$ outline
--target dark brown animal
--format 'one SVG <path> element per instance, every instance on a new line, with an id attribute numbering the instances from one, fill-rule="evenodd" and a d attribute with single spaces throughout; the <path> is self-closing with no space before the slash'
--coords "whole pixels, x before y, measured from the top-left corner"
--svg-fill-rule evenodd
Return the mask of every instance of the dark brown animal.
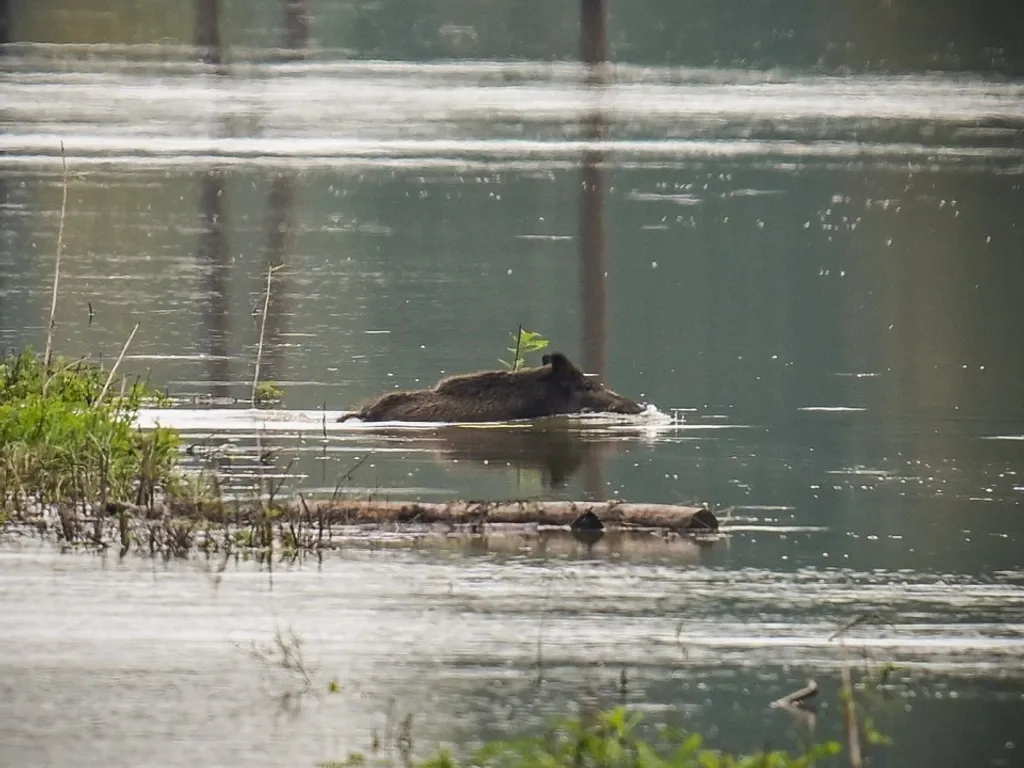
<path id="1" fill-rule="evenodd" d="M 543 367 L 514 372 L 500 371 L 486 371 L 443 379 L 432 389 L 388 393 L 369 403 L 356 413 L 343 416 L 339 420 L 358 418 L 364 421 L 474 422 L 519 420 L 582 412 L 609 412 L 635 414 L 642 412 L 643 407 L 586 376 L 563 354 L 555 353 L 542 357 Z"/>

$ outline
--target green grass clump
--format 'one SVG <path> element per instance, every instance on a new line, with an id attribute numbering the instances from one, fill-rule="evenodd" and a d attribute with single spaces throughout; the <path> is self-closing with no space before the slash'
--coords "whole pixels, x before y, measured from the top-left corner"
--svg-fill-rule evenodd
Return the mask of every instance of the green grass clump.
<path id="1" fill-rule="evenodd" d="M 639 732 L 642 714 L 620 707 L 597 713 L 587 720 L 573 717 L 556 720 L 544 734 L 511 740 L 489 742 L 467 759 L 461 760 L 444 750 L 422 762 L 413 763 L 407 752 L 402 753 L 402 766 L 423 768 L 809 768 L 842 753 L 842 745 L 835 741 L 816 743 L 797 753 L 781 750 L 767 750 L 748 755 L 735 755 L 724 751 L 706 748 L 702 735 L 668 727 L 657 728 L 650 739 Z M 395 759 L 373 760 L 360 753 L 352 753 L 346 760 L 322 762 L 318 768 L 348 768 L 370 764 L 396 765 Z"/>
<path id="2" fill-rule="evenodd" d="M 255 406 L 272 405 L 280 404 L 283 395 L 283 391 L 276 383 L 269 381 L 262 381 L 257 384 L 253 394 L 253 401 Z"/>
<path id="3" fill-rule="evenodd" d="M 637 730 L 643 716 L 639 713 L 631 713 L 623 706 L 596 714 L 589 724 L 577 718 L 567 718 L 557 723 L 545 735 L 511 741 L 494 742 L 484 746 L 471 761 L 473 765 L 495 768 L 529 768 L 535 766 L 570 766 L 580 768 L 805 768 L 823 759 L 841 753 L 841 745 L 836 742 L 826 742 L 812 746 L 802 753 L 792 754 L 785 750 L 765 751 L 743 756 L 706 748 L 701 735 L 667 727 L 658 729 L 651 740 L 644 739 Z M 426 763 L 424 768 L 439 768 L 457 764 L 443 752 Z"/>
<path id="4" fill-rule="evenodd" d="M 172 477 L 180 442 L 176 432 L 162 427 L 142 434 L 134 425 L 140 406 L 161 400 L 159 394 L 140 382 L 108 382 L 109 373 L 90 363 L 57 359 L 48 366 L 30 351 L 0 359 L 0 506 L 9 510 L 27 502 L 46 504 L 126 502 L 145 505 Z"/>

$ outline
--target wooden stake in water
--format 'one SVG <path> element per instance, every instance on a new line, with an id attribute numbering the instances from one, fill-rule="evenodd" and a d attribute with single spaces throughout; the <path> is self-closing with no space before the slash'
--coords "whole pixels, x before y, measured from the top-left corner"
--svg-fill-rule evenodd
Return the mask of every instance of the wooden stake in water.
<path id="1" fill-rule="evenodd" d="M 98 406 L 102 401 L 125 354 L 139 327 L 139 323 L 136 323 L 132 331 L 126 341 L 115 363 L 109 372 L 108 377 L 94 405 Z"/>
<path id="2" fill-rule="evenodd" d="M 272 274 L 285 265 L 280 265 L 268 267 L 267 281 L 264 302 L 255 368 L 251 394 L 251 400 L 254 408 L 256 404 L 256 399 L 264 340 L 266 320 L 268 311 L 271 292 Z"/>
<path id="3" fill-rule="evenodd" d="M 68 174 L 64 143 L 60 141 L 62 168 L 62 200 L 60 213 L 54 274 L 46 344 L 44 355 L 44 365 L 48 368 L 51 361 L 53 332 L 55 324 L 55 316 L 64 230 L 68 192 Z"/>

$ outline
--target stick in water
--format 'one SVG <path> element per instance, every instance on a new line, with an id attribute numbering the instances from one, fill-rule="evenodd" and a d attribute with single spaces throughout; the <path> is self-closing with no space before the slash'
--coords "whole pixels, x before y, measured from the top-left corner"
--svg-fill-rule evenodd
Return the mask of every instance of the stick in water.
<path id="1" fill-rule="evenodd" d="M 44 365 L 48 368 L 51 362 L 53 331 L 55 324 L 55 317 L 63 240 L 68 192 L 68 174 L 64 143 L 60 141 L 62 168 L 62 200 L 60 213 L 53 284 L 46 343 L 44 355 Z"/>
<path id="2" fill-rule="evenodd" d="M 251 400 L 254 408 L 256 404 L 256 394 L 258 385 L 262 354 L 264 343 L 265 328 L 271 291 L 272 274 L 285 265 L 281 265 L 268 267 L 267 281 L 260 332 L 257 355 L 251 394 Z"/>
<path id="3" fill-rule="evenodd" d="M 102 401 L 110 385 L 118 367 L 122 360 L 139 327 L 139 323 L 136 323 L 131 333 L 127 339 L 115 363 L 110 372 L 102 390 L 97 399 L 95 405 L 98 406 Z"/>
<path id="4" fill-rule="evenodd" d="M 802 705 L 806 700 L 816 696 L 819 692 L 818 684 L 811 678 L 806 686 L 783 697 L 773 702 L 771 706 L 778 708 Z"/>

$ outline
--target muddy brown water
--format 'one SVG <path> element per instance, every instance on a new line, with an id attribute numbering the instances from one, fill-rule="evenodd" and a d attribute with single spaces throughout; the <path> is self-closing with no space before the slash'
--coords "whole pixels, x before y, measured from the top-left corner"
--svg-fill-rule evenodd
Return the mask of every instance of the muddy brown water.
<path id="1" fill-rule="evenodd" d="M 650 536 L 585 545 L 565 536 L 353 537 L 323 557 L 271 563 L 65 553 L 28 536 L 0 543 L 0 765 L 306 765 L 344 756 L 411 712 L 416 751 L 518 733 L 588 701 L 627 703 L 705 731 L 711 744 L 748 749 L 797 743 L 802 725 L 767 704 L 813 677 L 822 685 L 817 736 L 839 735 L 836 690 L 841 659 L 892 669 L 873 712 L 894 745 L 872 752 L 875 766 L 1019 766 L 1024 745 L 1024 423 L 1022 327 L 1024 119 L 1020 45 L 994 27 L 954 24 L 924 41 L 903 28 L 900 47 L 871 37 L 882 25 L 847 19 L 827 46 L 793 3 L 762 37 L 758 12 L 737 20 L 708 4 L 707 23 L 729 35 L 669 35 L 629 18 L 616 23 L 618 65 L 605 88 L 581 88 L 575 53 L 575 18 L 550 10 L 528 19 L 452 20 L 422 8 L 410 33 L 405 6 L 349 4 L 314 14 L 315 51 L 302 62 L 263 49 L 276 35 L 277 4 L 256 2 L 251 19 L 229 10 L 230 64 L 222 74 L 189 62 L 191 18 L 152 17 L 142 3 L 124 2 L 123 27 L 92 23 L 63 28 L 15 2 L 14 40 L 0 62 L 0 344 L 43 347 L 61 195 L 60 139 L 71 170 L 55 340 L 58 351 L 111 362 L 138 321 L 123 367 L 180 398 L 180 407 L 141 413 L 141 426 L 163 423 L 183 430 L 188 469 L 218 474 L 226 493 L 249 498 L 270 479 L 286 493 L 378 495 L 389 498 L 614 498 L 663 503 L 704 501 L 731 509 L 720 541 L 701 544 Z M 520 322 L 623 393 L 657 406 L 642 417 L 466 428 L 370 427 L 332 420 L 377 393 L 495 365 Z M 276 263 L 260 376 L 284 387 L 283 404 L 256 412 L 236 403 L 251 391 L 267 266 Z M 252 650 L 271 648 L 277 632 L 300 639 L 311 670 L 312 691 Z M 838 645 L 834 630 L 867 614 Z M 607 140 L 593 141 L 596 113 Z"/>

